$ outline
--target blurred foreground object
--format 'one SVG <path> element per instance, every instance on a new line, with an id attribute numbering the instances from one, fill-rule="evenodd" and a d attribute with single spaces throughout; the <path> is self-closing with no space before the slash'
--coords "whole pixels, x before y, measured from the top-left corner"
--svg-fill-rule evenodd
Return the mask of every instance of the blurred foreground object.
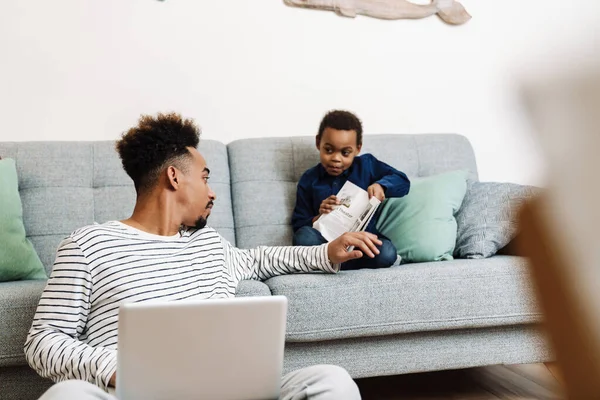
<path id="1" fill-rule="evenodd" d="M 577 65 L 573 63 L 568 70 L 525 79 L 524 96 L 547 163 L 548 188 L 544 195 L 527 205 L 521 212 L 521 235 L 519 243 L 522 253 L 531 258 L 532 270 L 548 329 L 565 386 L 565 393 L 569 399 L 600 399 L 600 126 L 600 64 Z"/>

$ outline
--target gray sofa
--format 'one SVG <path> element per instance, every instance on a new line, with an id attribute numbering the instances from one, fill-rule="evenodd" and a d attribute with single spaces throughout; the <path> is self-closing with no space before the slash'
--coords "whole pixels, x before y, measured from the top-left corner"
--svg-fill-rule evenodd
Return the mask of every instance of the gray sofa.
<path id="1" fill-rule="evenodd" d="M 263 283 L 245 281 L 240 284 L 239 295 L 286 295 L 289 301 L 285 366 L 286 371 L 316 363 L 330 363 L 344 366 L 354 378 L 489 365 L 541 362 L 551 360 L 549 348 L 539 328 L 541 315 L 536 306 L 524 258 L 516 256 L 498 255 L 488 259 L 412 264 L 380 270 L 345 271 L 335 275 L 312 274 L 275 277 Z M 26 231 L 49 273 L 56 249 L 61 239 L 80 226 L 130 216 L 135 198 L 133 185 L 122 169 L 112 142 L 0 142 L 0 156 L 16 159 Z M 202 140 L 199 148 L 212 171 L 211 186 L 219 197 L 208 222 L 231 242 L 242 248 L 264 245 L 291 244 L 290 218 L 295 199 L 295 185 L 303 171 L 319 162 L 313 137 L 241 139 L 227 145 L 211 140 Z M 40 281 L 0 283 L 0 399 L 34 399 L 51 383 L 40 378 L 27 366 L 22 349 L 44 282 Z M 463 136 L 449 135 L 367 135 L 363 150 L 407 173 L 409 177 L 426 176 L 456 169 L 468 169 L 473 179 L 478 177 L 472 146 Z"/>

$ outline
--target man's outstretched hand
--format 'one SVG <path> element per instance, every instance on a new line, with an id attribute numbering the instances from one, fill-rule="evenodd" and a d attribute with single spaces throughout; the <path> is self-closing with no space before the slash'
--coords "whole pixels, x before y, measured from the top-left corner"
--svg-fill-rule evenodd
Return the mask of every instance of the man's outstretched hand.
<path id="1" fill-rule="evenodd" d="M 382 245 L 382 242 L 373 234 L 365 232 L 349 232 L 344 234 L 335 240 L 329 243 L 328 248 L 328 256 L 330 261 L 334 264 L 342 263 L 354 259 L 361 258 L 365 254 L 372 258 L 380 252 L 376 247 Z M 348 251 L 349 246 L 354 246 L 353 251 Z"/>

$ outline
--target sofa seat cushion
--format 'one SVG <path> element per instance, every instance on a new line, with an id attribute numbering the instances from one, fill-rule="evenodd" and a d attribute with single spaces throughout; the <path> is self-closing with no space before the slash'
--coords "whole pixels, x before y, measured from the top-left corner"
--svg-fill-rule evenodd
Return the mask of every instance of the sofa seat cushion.
<path id="1" fill-rule="evenodd" d="M 411 264 L 376 270 L 365 269 L 353 271 L 343 271 L 334 275 L 312 274 L 300 274 L 274 277 L 264 282 L 270 287 L 272 295 L 286 295 L 289 301 L 287 328 L 287 340 L 291 342 L 317 341 L 347 338 L 378 336 L 403 333 L 512 325 L 540 322 L 542 317 L 535 300 L 525 258 L 514 256 L 496 256 L 485 260 L 459 260 Z"/>
<path id="2" fill-rule="evenodd" d="M 6 282 L 0 283 L 0 367 L 19 365 L 26 365 L 23 347 L 35 313 L 40 296 L 46 284 L 46 281 L 16 281 L 14 282 Z"/>
<path id="3" fill-rule="evenodd" d="M 271 294 L 269 287 L 260 281 L 254 280 L 243 280 L 238 283 L 236 293 L 236 297 L 241 297 L 264 296 L 270 296 Z"/>

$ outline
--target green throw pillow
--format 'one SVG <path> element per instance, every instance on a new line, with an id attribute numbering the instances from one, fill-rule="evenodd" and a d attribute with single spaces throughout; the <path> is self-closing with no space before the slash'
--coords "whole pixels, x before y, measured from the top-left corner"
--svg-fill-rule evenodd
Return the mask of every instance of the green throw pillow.
<path id="1" fill-rule="evenodd" d="M 457 232 L 457 223 L 454 215 L 460 207 L 466 192 L 468 172 L 460 170 L 412 180 L 409 194 L 401 198 L 391 198 L 384 201 L 377 225 L 379 232 L 389 238 L 396 247 L 398 255 L 402 257 L 403 262 L 421 262 L 447 260 L 453 259 L 452 255 L 455 247 Z"/>
<path id="2" fill-rule="evenodd" d="M 0 282 L 30 279 L 47 279 L 46 273 L 40 260 L 31 243 L 27 238 L 22 220 L 22 205 L 18 190 L 18 182 L 15 161 L 11 159 L 0 159 Z"/>

